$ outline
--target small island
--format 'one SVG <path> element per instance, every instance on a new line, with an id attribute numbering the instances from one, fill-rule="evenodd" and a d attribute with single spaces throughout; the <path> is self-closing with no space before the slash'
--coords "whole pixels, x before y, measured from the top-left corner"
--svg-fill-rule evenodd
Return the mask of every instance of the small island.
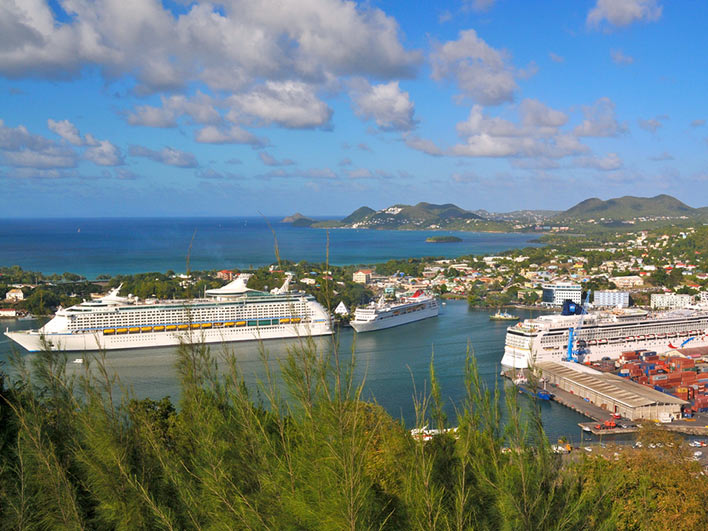
<path id="1" fill-rule="evenodd" d="M 455 236 L 433 236 L 429 237 L 424 240 L 428 243 L 449 243 L 460 242 L 464 241 L 460 238 Z"/>

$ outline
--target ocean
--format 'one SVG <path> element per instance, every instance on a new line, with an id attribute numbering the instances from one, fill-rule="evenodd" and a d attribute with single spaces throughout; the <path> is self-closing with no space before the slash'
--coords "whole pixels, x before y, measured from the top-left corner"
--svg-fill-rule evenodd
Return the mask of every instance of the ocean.
<path id="1" fill-rule="evenodd" d="M 517 233 L 475 233 L 471 232 L 344 229 L 325 230 L 294 226 L 280 222 L 280 218 L 168 218 L 0 219 L 0 266 L 18 265 L 27 270 L 49 274 L 71 272 L 93 279 L 100 274 L 127 274 L 145 272 L 184 272 L 191 241 L 190 268 L 196 270 L 244 269 L 276 263 L 274 232 L 281 258 L 293 261 L 325 262 L 327 258 L 327 237 L 329 233 L 329 262 L 334 265 L 369 264 L 384 262 L 391 259 L 431 256 L 457 257 L 461 255 L 495 253 L 505 250 L 539 244 L 532 242 L 538 235 Z M 432 235 L 452 235 L 461 238 L 462 242 L 446 243 L 426 243 L 425 239 Z"/>
<path id="2" fill-rule="evenodd" d="M 357 335 L 350 329 L 342 329 L 339 338 L 339 351 L 342 364 L 350 360 L 353 346 L 356 360 L 355 380 L 364 383 L 363 397 L 381 404 L 395 419 L 403 419 L 409 427 L 415 424 L 413 394 L 429 388 L 429 368 L 432 356 L 450 422 L 455 423 L 455 410 L 460 408 L 465 397 L 464 378 L 465 360 L 468 344 L 476 357 L 481 377 L 489 388 L 515 389 L 499 376 L 507 323 L 489 320 L 489 311 L 470 309 L 465 301 L 446 301 L 439 316 L 403 326 Z M 155 348 L 107 352 L 107 365 L 119 376 L 121 383 L 139 398 L 161 399 L 165 395 L 178 402 L 180 393 L 175 366 L 176 348 Z M 563 435 L 574 441 L 591 440 L 592 436 L 582 433 L 577 424 L 588 419 L 554 402 L 540 402 L 545 429 L 552 442 Z M 248 386 L 255 391 L 266 375 L 257 342 L 241 342 L 228 345 L 238 357 L 240 370 Z M 277 374 L 278 363 L 283 361 L 294 344 L 292 340 L 270 340 L 263 343 L 271 365 Z M 0 335 L 0 363 L 7 362 L 12 347 L 8 338 Z M 1 324 L 12 329 L 36 328 L 41 322 L 25 321 L 6 321 Z M 71 353 L 68 373 L 77 374 L 84 370 L 83 365 L 70 362 L 83 355 Z M 329 348 L 329 338 L 316 338 L 316 343 L 323 349 Z M 524 319 L 533 315 L 529 310 L 515 311 Z M 521 406 L 529 404 L 529 397 L 519 395 Z M 222 348 L 217 346 L 212 349 L 218 353 Z M 33 355 L 24 353 L 28 359 Z"/>

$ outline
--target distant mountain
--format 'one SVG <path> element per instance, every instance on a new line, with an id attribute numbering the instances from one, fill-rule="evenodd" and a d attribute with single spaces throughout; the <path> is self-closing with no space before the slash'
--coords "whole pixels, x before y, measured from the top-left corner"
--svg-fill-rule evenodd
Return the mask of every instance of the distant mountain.
<path id="1" fill-rule="evenodd" d="M 291 216 L 286 217 L 281 220 L 282 223 L 290 223 L 295 226 L 308 227 L 315 223 L 316 221 L 310 218 L 306 217 L 300 213 L 296 213 Z"/>
<path id="2" fill-rule="evenodd" d="M 556 216 L 557 219 L 570 220 L 584 220 L 604 218 L 606 220 L 631 220 L 637 218 L 675 218 L 685 216 L 691 217 L 701 214 L 701 209 L 692 208 L 674 197 L 663 194 L 651 198 L 627 196 L 611 199 L 604 201 L 598 198 L 591 198 L 583 201 Z"/>
<path id="3" fill-rule="evenodd" d="M 345 218 L 341 220 L 341 224 L 349 225 L 361 221 L 370 215 L 375 213 L 377 211 L 366 206 L 362 206 L 356 210 L 351 214 Z"/>
<path id="4" fill-rule="evenodd" d="M 453 204 L 445 204 L 439 205 L 422 202 L 415 205 L 398 204 L 379 211 L 374 211 L 367 207 L 362 207 L 341 221 L 342 225 L 366 228 L 408 228 L 412 229 L 419 228 L 440 228 L 457 223 L 483 219 L 482 217 L 461 208 Z"/>

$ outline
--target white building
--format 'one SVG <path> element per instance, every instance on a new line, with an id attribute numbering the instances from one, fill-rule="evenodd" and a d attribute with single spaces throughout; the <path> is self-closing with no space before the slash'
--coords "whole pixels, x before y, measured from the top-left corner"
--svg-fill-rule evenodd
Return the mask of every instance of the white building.
<path id="1" fill-rule="evenodd" d="M 360 270 L 354 273 L 352 278 L 353 282 L 367 285 L 371 280 L 372 274 L 372 270 L 368 269 L 363 269 L 365 270 Z"/>
<path id="2" fill-rule="evenodd" d="M 670 310 L 684 308 L 692 304 L 693 304 L 693 296 L 688 294 L 662 293 L 664 294 L 651 294 L 651 309 L 657 309 Z"/>
<path id="3" fill-rule="evenodd" d="M 542 303 L 549 305 L 562 305 L 565 300 L 570 300 L 578 304 L 582 304 L 582 288 L 580 285 L 572 283 L 562 283 L 549 284 L 545 284 L 541 287 L 543 288 Z"/>
<path id="4" fill-rule="evenodd" d="M 15 289 L 10 289 L 6 294 L 5 300 L 13 302 L 18 302 L 23 300 L 24 299 L 24 295 L 21 289 L 17 288 L 13 288 Z"/>
<path id="5" fill-rule="evenodd" d="M 700 293 L 700 297 L 699 302 L 702 304 L 708 304 L 708 291 L 704 291 Z"/>
<path id="6" fill-rule="evenodd" d="M 618 288 L 623 289 L 637 287 L 641 286 L 645 283 L 642 277 L 637 275 L 632 275 L 630 276 L 621 276 L 611 277 L 609 280 L 617 286 Z"/>
<path id="7" fill-rule="evenodd" d="M 629 306 L 629 292 L 612 290 L 613 291 L 594 291 L 594 306 L 599 307 L 618 307 L 625 308 Z"/>
<path id="8" fill-rule="evenodd" d="M 334 313 L 338 315 L 345 316 L 349 315 L 348 309 L 346 307 L 343 301 L 340 301 L 340 302 L 336 308 L 335 307 Z"/>

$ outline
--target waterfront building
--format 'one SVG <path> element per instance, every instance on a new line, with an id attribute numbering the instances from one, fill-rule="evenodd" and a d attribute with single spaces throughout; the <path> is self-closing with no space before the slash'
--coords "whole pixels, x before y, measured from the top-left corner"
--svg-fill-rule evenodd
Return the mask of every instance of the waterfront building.
<path id="1" fill-rule="evenodd" d="M 542 298 L 542 303 L 546 305 L 551 305 L 558 306 L 562 305 L 565 300 L 570 300 L 578 304 L 582 304 L 582 289 L 580 285 L 572 283 L 563 283 L 560 282 L 552 284 L 546 284 L 542 286 L 543 291 Z"/>
<path id="2" fill-rule="evenodd" d="M 606 291 L 594 291 L 594 307 L 617 307 L 624 308 L 629 307 L 629 292 L 625 291 L 610 290 Z"/>
<path id="3" fill-rule="evenodd" d="M 6 293 L 5 300 L 12 302 L 18 302 L 24 300 L 24 295 L 21 289 L 17 288 L 13 288 Z"/>
<path id="4" fill-rule="evenodd" d="M 626 289 L 630 288 L 639 287 L 643 285 L 644 281 L 642 277 L 638 275 L 632 275 L 630 276 L 620 276 L 612 277 L 608 280 L 613 283 L 620 289 Z"/>
<path id="5" fill-rule="evenodd" d="M 693 296 L 688 294 L 664 293 L 660 294 L 651 294 L 651 308 L 654 309 L 669 310 L 685 308 L 693 304 Z"/>

